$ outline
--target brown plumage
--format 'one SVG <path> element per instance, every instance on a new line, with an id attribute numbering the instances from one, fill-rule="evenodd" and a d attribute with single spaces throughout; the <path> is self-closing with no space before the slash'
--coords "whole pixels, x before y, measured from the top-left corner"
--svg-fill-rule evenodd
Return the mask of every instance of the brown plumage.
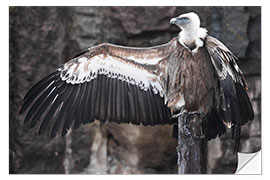
<path id="1" fill-rule="evenodd" d="M 82 124 L 91 123 L 96 119 L 102 122 L 110 121 L 111 122 L 149 125 L 166 124 L 174 124 L 178 122 L 172 116 L 184 109 L 188 111 L 198 111 L 207 116 L 207 127 L 206 138 L 211 139 L 226 132 L 225 125 L 233 128 L 233 135 L 239 145 L 240 127 L 254 117 L 252 107 L 246 91 L 247 86 L 242 73 L 236 63 L 236 57 L 220 42 L 207 34 L 205 29 L 199 27 L 199 17 L 194 13 L 188 13 L 172 19 L 170 23 L 178 25 L 182 30 L 179 35 L 166 44 L 147 48 L 124 47 L 111 44 L 103 44 L 89 48 L 76 56 L 53 73 L 42 80 L 29 90 L 25 97 L 20 113 L 28 111 L 24 122 L 30 121 L 30 127 L 34 127 L 40 120 L 39 134 L 43 133 L 51 122 L 52 124 L 51 137 L 55 137 L 60 127 L 64 136 L 72 125 L 76 129 Z"/>

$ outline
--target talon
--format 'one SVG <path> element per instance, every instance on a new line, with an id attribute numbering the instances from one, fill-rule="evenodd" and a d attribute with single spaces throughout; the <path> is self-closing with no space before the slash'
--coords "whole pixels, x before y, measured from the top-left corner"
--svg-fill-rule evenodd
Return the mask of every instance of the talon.
<path id="1" fill-rule="evenodd" d="M 204 113 L 197 111 L 192 111 L 187 113 L 189 114 L 187 115 L 197 115 L 201 118 L 204 118 L 205 117 Z"/>
<path id="2" fill-rule="evenodd" d="M 181 114 L 182 113 L 179 113 L 172 115 L 172 118 L 178 118 Z"/>
<path id="3" fill-rule="evenodd" d="M 183 115 L 183 116 L 187 114 L 188 113 L 187 110 L 182 110 L 184 111 L 180 111 L 179 113 L 172 115 L 172 118 L 178 118 L 178 117 Z"/>

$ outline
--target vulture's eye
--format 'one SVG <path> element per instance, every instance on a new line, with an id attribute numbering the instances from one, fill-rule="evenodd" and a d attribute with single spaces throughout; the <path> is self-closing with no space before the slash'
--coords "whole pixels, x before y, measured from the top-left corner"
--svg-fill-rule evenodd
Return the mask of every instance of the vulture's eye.
<path id="1" fill-rule="evenodd" d="M 182 16 L 181 21 L 186 22 L 190 21 L 189 20 L 189 18 L 187 17 L 183 17 Z"/>

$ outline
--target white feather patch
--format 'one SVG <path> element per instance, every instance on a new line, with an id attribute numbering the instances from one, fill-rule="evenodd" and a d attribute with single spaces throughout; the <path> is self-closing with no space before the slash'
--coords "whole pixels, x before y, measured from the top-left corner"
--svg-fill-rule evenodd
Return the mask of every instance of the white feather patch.
<path id="1" fill-rule="evenodd" d="M 110 78 L 115 78 L 129 83 L 140 87 L 140 89 L 147 91 L 150 87 L 155 94 L 159 94 L 163 98 L 164 93 L 157 76 L 140 67 L 139 67 L 132 63 L 127 61 L 124 62 L 120 59 L 110 56 L 103 57 L 105 55 L 101 54 L 90 59 L 90 60 L 85 57 L 78 58 L 78 63 L 74 62 L 69 62 L 65 64 L 60 75 L 62 80 L 72 84 L 77 84 L 87 82 L 89 82 L 97 77 L 98 74 L 103 74 Z M 71 66 L 70 63 L 74 63 Z M 155 62 L 158 61 L 156 58 Z"/>

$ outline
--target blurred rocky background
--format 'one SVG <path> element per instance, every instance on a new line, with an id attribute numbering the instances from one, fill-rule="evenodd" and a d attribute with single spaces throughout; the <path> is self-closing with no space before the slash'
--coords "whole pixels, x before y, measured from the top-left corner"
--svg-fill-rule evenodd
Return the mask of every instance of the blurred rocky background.
<path id="1" fill-rule="evenodd" d="M 129 46 L 155 46 L 166 42 L 178 34 L 178 28 L 169 24 L 170 18 L 191 11 L 198 13 L 201 19 L 201 25 L 209 30 L 209 34 L 219 39 L 235 53 L 239 58 L 238 62 L 244 73 L 249 86 L 249 92 L 255 112 L 255 119 L 244 127 L 242 133 L 241 152 L 255 152 L 261 149 L 261 7 L 256 7 L 10 7 L 9 12 L 9 89 L 10 100 L 9 105 L 10 114 L 9 125 L 9 159 L 10 173 L 47 173 L 52 174 L 56 173 L 133 174 L 177 174 L 176 151 L 177 141 L 171 137 L 172 126 L 164 126 L 148 127 L 123 124 L 119 125 L 112 123 L 101 124 L 97 123 L 89 124 L 69 133 L 66 137 L 58 136 L 50 141 L 49 134 L 38 136 L 35 128 L 30 130 L 23 123 L 24 116 L 18 114 L 22 99 L 29 88 L 46 75 L 68 60 L 76 53 L 93 45 L 106 42 Z M 234 173 L 237 166 L 237 156 L 233 154 L 234 144 L 229 131 L 224 136 L 208 142 L 208 173 Z"/>

